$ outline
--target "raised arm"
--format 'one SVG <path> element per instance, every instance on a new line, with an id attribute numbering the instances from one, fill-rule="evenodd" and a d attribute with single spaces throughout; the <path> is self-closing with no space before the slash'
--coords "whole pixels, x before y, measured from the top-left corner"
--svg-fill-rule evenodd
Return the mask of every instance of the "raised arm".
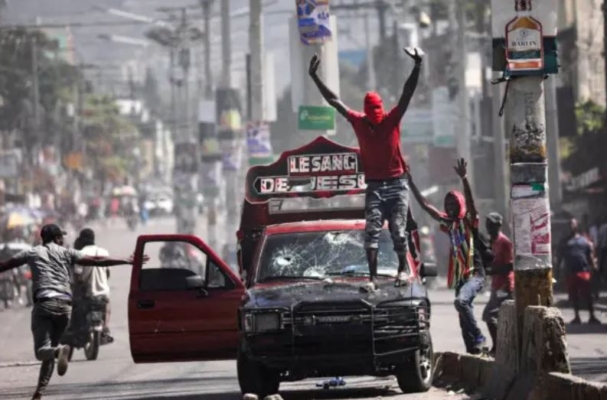
<path id="1" fill-rule="evenodd" d="M 324 99 L 333 107 L 343 116 L 347 118 L 348 116 L 349 109 L 339 98 L 332 90 L 328 88 L 324 82 L 318 76 L 317 71 L 321 61 L 318 55 L 314 55 L 310 62 L 309 69 L 309 74 L 312 79 L 316 85 Z"/>
<path id="2" fill-rule="evenodd" d="M 398 114 L 400 120 L 403 117 L 409 105 L 417 86 L 419 78 L 421 68 L 422 60 L 422 53 L 416 48 L 414 49 L 404 49 L 407 55 L 411 57 L 415 62 L 413 70 L 404 85 L 402 93 L 397 106 Z"/>
<path id="3" fill-rule="evenodd" d="M 478 212 L 476 208 L 470 184 L 467 178 L 467 163 L 465 159 L 461 158 L 457 162 L 456 166 L 454 168 L 457 174 L 461 179 L 463 185 L 467 211 L 472 219 L 472 220 L 476 220 L 478 217 Z"/>
<path id="4" fill-rule="evenodd" d="M 85 267 L 109 267 L 125 265 L 132 265 L 134 260 L 133 256 L 124 259 L 118 258 L 102 257 L 98 257 L 86 256 L 74 262 L 78 265 Z M 143 258 L 143 262 L 145 263 L 149 261 L 149 257 L 144 255 Z"/>
<path id="5" fill-rule="evenodd" d="M 431 205 L 428 201 L 421 193 L 415 184 L 412 178 L 411 174 L 409 174 L 409 185 L 412 192 L 417 201 L 424 211 L 425 211 L 434 219 L 440 223 L 443 219 L 441 213 L 435 207 Z"/>
<path id="6" fill-rule="evenodd" d="M 13 257 L 3 262 L 0 262 L 0 273 L 16 268 L 20 267 L 26 263 L 26 260 L 17 257 Z"/>

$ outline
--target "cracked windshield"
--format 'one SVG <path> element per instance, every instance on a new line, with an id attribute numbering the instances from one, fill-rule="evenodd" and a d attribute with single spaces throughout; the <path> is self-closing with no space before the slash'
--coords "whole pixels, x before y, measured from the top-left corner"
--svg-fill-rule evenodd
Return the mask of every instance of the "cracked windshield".
<path id="1" fill-rule="evenodd" d="M 312 232 L 274 235 L 269 237 L 262 253 L 260 270 L 257 281 L 262 281 L 284 279 L 323 279 L 328 277 L 345 276 L 361 276 L 368 275 L 368 267 L 364 245 L 364 230 L 349 230 L 347 231 L 321 232 Z M 380 244 L 378 266 L 378 275 L 396 276 L 398 261 L 396 254 L 392 248 L 392 243 L 389 232 L 385 230 L 380 233 Z"/>

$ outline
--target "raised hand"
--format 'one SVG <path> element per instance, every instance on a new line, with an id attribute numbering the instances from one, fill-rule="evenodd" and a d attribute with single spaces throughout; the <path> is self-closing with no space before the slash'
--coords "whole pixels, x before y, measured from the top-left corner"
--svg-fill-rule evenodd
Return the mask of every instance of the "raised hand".
<path id="1" fill-rule="evenodd" d="M 466 178 L 467 174 L 467 163 L 465 159 L 461 158 L 457 160 L 456 166 L 454 166 L 454 169 L 458 176 L 462 179 Z"/>
<path id="2" fill-rule="evenodd" d="M 403 49 L 409 57 L 410 57 L 414 60 L 416 64 L 420 64 L 422 62 L 424 53 L 421 49 L 409 47 L 410 48 L 405 48 Z"/>
<path id="3" fill-rule="evenodd" d="M 321 61 L 318 55 L 316 53 L 312 58 L 309 65 L 309 75 L 311 76 L 315 76 L 320 65 Z"/>

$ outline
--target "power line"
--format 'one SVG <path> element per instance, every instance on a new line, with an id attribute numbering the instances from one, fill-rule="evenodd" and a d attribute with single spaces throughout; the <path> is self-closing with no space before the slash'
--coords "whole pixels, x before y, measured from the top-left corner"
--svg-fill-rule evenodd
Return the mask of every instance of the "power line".
<path id="1" fill-rule="evenodd" d="M 91 22 L 87 23 L 83 22 L 73 22 L 42 24 L 38 25 L 34 24 L 18 24 L 4 25 L 0 26 L 0 30 L 25 29 L 41 29 L 64 28 L 76 28 L 99 27 L 133 26 L 144 25 L 150 25 L 150 22 L 140 21 L 101 21 L 97 22 Z"/>

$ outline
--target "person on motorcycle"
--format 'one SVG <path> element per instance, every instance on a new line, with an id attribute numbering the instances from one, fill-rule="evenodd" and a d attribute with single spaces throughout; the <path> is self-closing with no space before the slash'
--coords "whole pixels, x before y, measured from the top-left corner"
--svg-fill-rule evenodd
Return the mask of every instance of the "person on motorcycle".
<path id="1" fill-rule="evenodd" d="M 104 329 L 102 334 L 107 342 L 114 342 L 110 334 L 109 323 L 111 313 L 110 300 L 110 289 L 109 285 L 110 271 L 108 267 L 89 268 L 75 267 L 75 279 L 76 283 L 81 289 L 81 293 L 84 300 L 89 300 L 98 301 L 105 304 L 105 308 Z M 95 244 L 95 232 L 91 229 L 85 227 L 80 233 L 74 245 L 75 249 L 80 251 L 87 256 L 98 257 L 109 257 L 109 252 L 105 249 L 100 247 Z"/>
<path id="2" fill-rule="evenodd" d="M 69 362 L 70 346 L 59 343 L 69 323 L 72 306 L 71 270 L 75 264 L 85 267 L 107 267 L 133 264 L 133 257 L 124 259 L 88 256 L 80 251 L 64 247 L 64 237 L 66 233 L 58 226 L 54 224 L 49 224 L 42 227 L 40 234 L 43 244 L 21 252 L 7 260 L 0 262 L 0 273 L 14 269 L 26 264 L 31 268 L 32 274 L 34 297 L 34 307 L 32 313 L 32 331 L 36 358 L 42 362 L 37 387 L 32 400 L 41 399 L 53 373 L 56 358 L 58 360 L 58 375 L 63 376 L 67 371 Z M 143 261 L 147 262 L 149 258 L 144 256 Z"/>

